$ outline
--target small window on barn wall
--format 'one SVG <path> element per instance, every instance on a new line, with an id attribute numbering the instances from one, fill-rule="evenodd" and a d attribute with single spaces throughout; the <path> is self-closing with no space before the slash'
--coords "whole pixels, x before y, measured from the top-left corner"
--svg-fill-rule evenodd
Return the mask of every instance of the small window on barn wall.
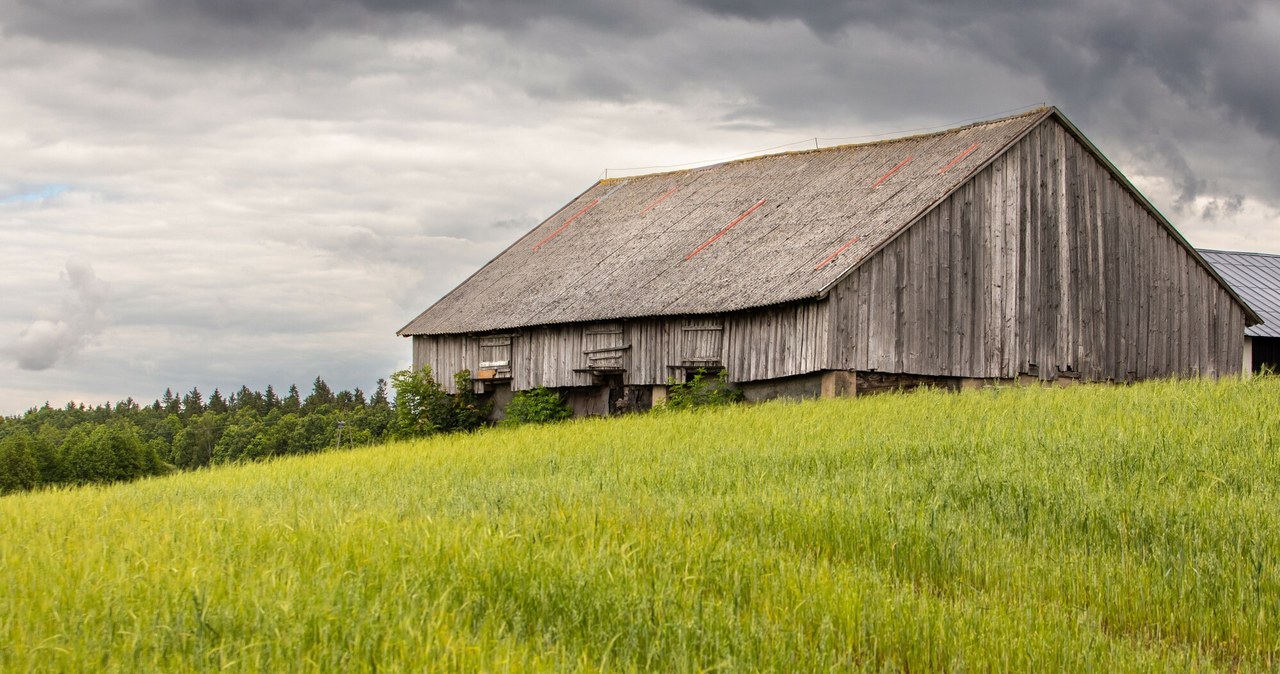
<path id="1" fill-rule="evenodd" d="M 618 370 L 623 369 L 623 354 L 629 347 L 624 341 L 625 335 L 621 324 L 614 322 L 593 324 L 587 327 L 584 333 L 584 352 L 587 362 L 587 370 Z"/>
<path id="2" fill-rule="evenodd" d="M 510 377 L 511 369 L 511 353 L 512 335 L 507 334 L 480 336 L 479 341 L 479 362 L 477 371 L 474 375 L 474 379 L 500 379 Z"/>
<path id="3" fill-rule="evenodd" d="M 717 319 L 701 319 L 688 321 L 682 330 L 681 351 L 682 366 L 689 367 L 711 366 L 716 367 L 721 366 L 723 345 L 723 320 Z"/>

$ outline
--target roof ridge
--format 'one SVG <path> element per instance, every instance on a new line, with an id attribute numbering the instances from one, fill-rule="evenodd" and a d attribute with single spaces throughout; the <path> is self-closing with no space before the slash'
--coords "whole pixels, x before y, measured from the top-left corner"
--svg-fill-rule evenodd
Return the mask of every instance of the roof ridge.
<path id="1" fill-rule="evenodd" d="M 1270 257 L 1280 258 L 1280 254 L 1254 251 L 1242 251 L 1202 248 L 1197 248 L 1202 253 L 1214 253 L 1232 255 L 1244 255 Z"/>
<path id="2" fill-rule="evenodd" d="M 637 174 L 601 179 L 601 183 L 612 183 L 625 180 L 648 178 L 658 176 L 672 176 L 765 159 L 840 151 L 846 151 L 856 148 L 868 148 L 953 134 L 975 128 L 1043 114 L 1055 106 L 1042 105 L 1031 109 L 1011 115 L 975 121 L 957 126 L 943 128 L 938 130 L 919 133 L 903 132 L 907 135 L 895 136 L 868 141 L 769 153 L 725 160 L 688 168 Z"/>

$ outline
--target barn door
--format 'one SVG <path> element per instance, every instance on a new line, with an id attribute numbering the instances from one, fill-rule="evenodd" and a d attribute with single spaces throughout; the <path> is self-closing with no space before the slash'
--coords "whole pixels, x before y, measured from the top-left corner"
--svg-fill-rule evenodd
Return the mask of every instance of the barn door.
<path id="1" fill-rule="evenodd" d="M 475 375 L 475 379 L 494 379 L 510 377 L 511 367 L 512 336 L 508 334 L 488 335 L 479 338 L 479 360 L 478 369 Z"/>
<path id="2" fill-rule="evenodd" d="M 584 348 L 584 354 L 587 360 L 588 370 L 620 370 L 624 368 L 623 356 L 628 346 L 624 342 L 624 332 L 620 323 L 602 323 L 589 326 L 585 331 Z"/>
<path id="3" fill-rule="evenodd" d="M 682 365 L 691 366 L 718 366 L 722 363 L 723 341 L 723 322 L 717 319 L 691 321 L 683 327 L 681 349 Z"/>

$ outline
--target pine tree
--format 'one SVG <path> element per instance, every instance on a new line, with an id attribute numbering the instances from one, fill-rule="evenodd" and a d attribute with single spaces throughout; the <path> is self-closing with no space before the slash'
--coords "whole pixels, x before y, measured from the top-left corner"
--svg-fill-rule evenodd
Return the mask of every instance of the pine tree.
<path id="1" fill-rule="evenodd" d="M 198 387 L 194 387 L 191 391 L 182 398 L 182 405 L 183 417 L 189 419 L 193 418 L 202 414 L 205 410 L 205 406 L 202 394 L 199 392 Z"/>
<path id="2" fill-rule="evenodd" d="M 286 414 L 299 412 L 301 407 L 301 400 L 299 391 L 295 383 L 289 387 L 287 396 L 281 400 L 281 409 Z"/>
<path id="3" fill-rule="evenodd" d="M 262 398 L 261 394 L 251 390 L 243 384 L 240 389 L 232 396 L 229 402 L 229 409 L 233 411 L 248 410 L 258 413 L 264 413 Z"/>
<path id="4" fill-rule="evenodd" d="M 387 397 L 387 380 L 380 378 L 377 382 L 377 386 L 367 409 L 367 413 L 362 421 L 370 434 L 372 440 L 380 439 L 386 436 L 392 428 L 393 418 L 393 413 Z"/>
<path id="5" fill-rule="evenodd" d="M 387 393 L 388 383 L 385 378 L 378 378 L 375 392 L 370 402 L 371 407 L 389 407 L 389 401 Z"/>
<path id="6" fill-rule="evenodd" d="M 228 405 L 227 403 L 220 393 L 219 389 L 215 387 L 214 391 L 211 395 L 208 404 L 208 410 L 219 413 L 226 413 L 228 410 Z"/>
<path id="7" fill-rule="evenodd" d="M 117 402 L 112 413 L 118 417 L 137 410 L 137 405 L 131 397 L 130 397 L 125 400 Z"/>
<path id="8" fill-rule="evenodd" d="M 321 377 L 317 376 L 313 384 L 313 391 L 306 399 L 303 405 L 303 411 L 310 412 L 316 410 L 325 405 L 332 405 L 335 401 L 335 397 L 330 387 L 325 383 Z"/>
<path id="9" fill-rule="evenodd" d="M 175 396 L 170 388 L 167 388 L 160 401 L 165 411 L 171 414 L 179 414 L 181 410 L 180 407 L 180 400 Z"/>
<path id="10" fill-rule="evenodd" d="M 264 406 L 259 410 L 264 414 L 270 413 L 270 411 L 279 407 L 281 402 L 277 394 L 275 393 L 272 385 L 268 384 L 265 393 Z"/>

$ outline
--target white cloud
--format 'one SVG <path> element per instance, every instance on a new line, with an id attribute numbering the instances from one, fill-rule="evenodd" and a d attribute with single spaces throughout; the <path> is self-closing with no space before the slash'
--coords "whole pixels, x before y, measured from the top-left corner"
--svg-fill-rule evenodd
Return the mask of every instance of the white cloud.
<path id="1" fill-rule="evenodd" d="M 3 353 L 12 358 L 20 369 L 36 371 L 44 370 L 73 357 L 106 327 L 104 307 L 108 294 L 108 286 L 96 277 L 91 265 L 84 260 L 72 259 L 66 263 L 63 279 L 69 286 L 69 291 L 56 310 L 45 309 L 40 312 L 48 315 L 32 322 L 18 333 L 17 337 L 3 348 Z"/>

